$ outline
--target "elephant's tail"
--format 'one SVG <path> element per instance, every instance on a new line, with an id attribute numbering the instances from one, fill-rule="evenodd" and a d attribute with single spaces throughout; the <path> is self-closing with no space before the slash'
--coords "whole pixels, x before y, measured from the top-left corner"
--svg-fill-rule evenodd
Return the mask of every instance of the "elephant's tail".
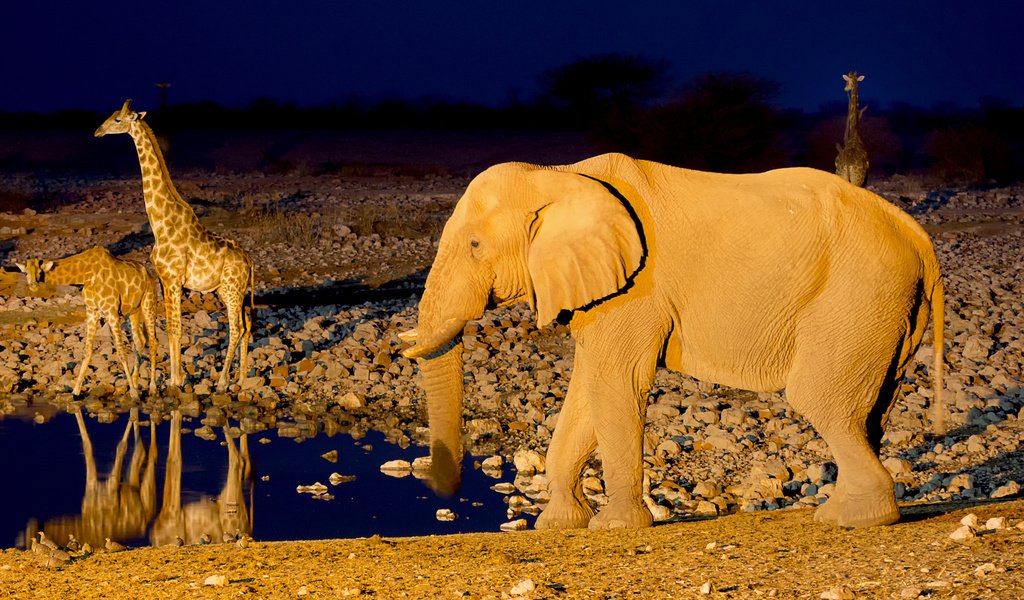
<path id="1" fill-rule="evenodd" d="M 933 288 L 931 303 L 931 307 L 933 314 L 933 351 L 934 365 L 932 414 L 931 418 L 933 432 L 937 435 L 942 435 L 946 433 L 946 407 L 943 399 L 944 389 L 944 288 L 941 275 L 937 275 Z"/>

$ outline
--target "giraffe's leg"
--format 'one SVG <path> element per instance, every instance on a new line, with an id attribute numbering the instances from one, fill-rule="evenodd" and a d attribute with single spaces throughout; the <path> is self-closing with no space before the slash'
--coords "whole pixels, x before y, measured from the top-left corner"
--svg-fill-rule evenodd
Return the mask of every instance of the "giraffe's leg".
<path id="1" fill-rule="evenodd" d="M 181 335 L 182 331 L 181 316 L 181 303 L 182 291 L 180 287 L 174 284 L 169 284 L 165 282 L 163 286 L 166 318 L 166 325 L 169 343 L 170 375 L 170 385 L 176 387 L 182 386 L 183 376 L 181 366 Z"/>
<path id="2" fill-rule="evenodd" d="M 122 364 L 125 374 L 128 379 L 130 396 L 135 400 L 139 400 L 139 394 L 133 378 L 138 365 L 133 365 L 129 363 L 123 340 L 120 319 L 116 313 L 107 315 L 107 321 L 110 328 L 112 340 L 117 354 Z"/>
<path id="3" fill-rule="evenodd" d="M 138 382 L 141 369 L 141 361 L 144 354 L 143 331 L 141 328 L 140 316 L 138 312 L 133 312 L 129 317 L 132 342 L 135 351 L 132 372 L 130 378 L 133 386 L 138 387 Z"/>
<path id="4" fill-rule="evenodd" d="M 240 350 L 240 359 L 238 377 L 239 384 L 241 384 L 248 374 L 248 350 L 252 335 L 252 316 L 253 306 L 245 306 L 243 297 L 243 303 L 241 325 L 242 329 L 239 342 Z"/>
<path id="5" fill-rule="evenodd" d="M 148 345 L 149 351 L 150 368 L 149 383 L 149 396 L 156 395 L 157 389 L 156 365 L 157 357 L 156 316 L 156 307 L 155 294 L 147 294 L 144 298 L 141 305 L 142 323 L 143 329 L 141 330 L 145 337 L 139 342 L 143 345 Z M 142 349 L 140 348 L 138 353 L 142 354 Z"/>
<path id="6" fill-rule="evenodd" d="M 241 335 L 242 319 L 241 311 L 242 307 L 242 299 L 236 288 L 228 287 L 221 287 L 218 292 L 226 307 L 229 323 L 229 342 L 224 364 L 217 383 L 218 390 L 225 390 L 228 384 L 231 364 L 234 358 Z M 240 381 L 244 378 L 246 374 L 240 371 L 239 375 Z"/>
<path id="7" fill-rule="evenodd" d="M 99 313 L 91 312 L 87 312 L 86 323 L 86 337 L 85 342 L 84 355 L 72 392 L 75 396 L 80 395 L 81 387 L 91 359 L 95 337 L 99 322 Z"/>

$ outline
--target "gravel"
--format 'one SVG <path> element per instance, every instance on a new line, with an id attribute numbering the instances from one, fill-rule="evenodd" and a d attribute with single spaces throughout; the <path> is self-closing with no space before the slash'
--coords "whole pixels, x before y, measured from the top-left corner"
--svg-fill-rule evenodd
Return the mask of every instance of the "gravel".
<path id="1" fill-rule="evenodd" d="M 398 333 L 416 325 L 417 287 L 434 254 L 437 233 L 466 180 L 451 178 L 344 181 L 327 178 L 268 177 L 257 186 L 239 177 L 196 175 L 180 186 L 207 222 L 240 241 L 256 259 L 258 297 L 249 373 L 226 394 L 213 392 L 212 379 L 223 358 L 228 324 L 215 295 L 188 294 L 184 321 L 186 386 L 143 399 L 143 411 L 164 413 L 174 406 L 202 422 L 195 435 L 230 422 L 247 433 L 276 427 L 279 437 L 304 438 L 323 432 L 360 435 L 373 428 L 400 446 L 426 445 L 424 398 L 416 383 L 417 365 L 402 356 Z M 880 183 L 878 191 L 915 216 L 933 235 L 946 280 L 946 394 L 951 432 L 935 438 L 926 419 L 933 393 L 930 366 L 933 341 L 929 334 L 908 370 L 880 452 L 902 502 L 972 501 L 1018 496 L 1024 477 L 1022 446 L 1024 342 L 1024 188 L 977 190 L 923 190 L 896 179 Z M 784 393 L 762 394 L 726 388 L 662 369 L 651 392 L 644 440 L 647 505 L 663 519 L 816 506 L 833 492 L 837 469 L 822 439 L 786 402 Z M 535 513 L 547 500 L 544 457 L 571 374 L 573 344 L 564 328 L 537 330 L 527 307 L 498 308 L 466 328 L 466 448 L 488 469 L 515 468 L 518 500 L 509 504 L 510 517 Z M 82 348 L 84 305 L 76 287 L 45 288 L 30 294 L 19 278 L 0 290 L 0 414 L 19 412 L 46 416 L 45 405 L 66 409 L 76 404 L 110 420 L 130 407 L 112 346 L 104 326 L 80 399 L 69 393 Z M 135 180 L 70 181 L 53 183 L 74 200 L 50 214 L 0 214 L 0 240 L 9 239 L 5 267 L 31 256 L 58 257 L 99 243 L 119 248 L 130 257 L 144 261 L 151 243 Z M 251 217 L 255 207 L 272 205 L 290 216 L 304 215 L 321 224 L 316 235 L 270 242 L 266 225 Z M 392 297 L 358 304 L 324 302 L 318 293 L 341 281 L 361 285 L 392 282 Z M 596 458 L 584 472 L 584 488 L 594 507 L 606 503 Z M 373 219 L 398 215 L 411 222 L 390 230 Z M 289 289 L 305 293 L 304 303 L 277 301 Z M 0 177 L 0 190 L 28 185 L 23 179 Z M 159 376 L 166 370 L 166 337 L 161 328 Z"/>

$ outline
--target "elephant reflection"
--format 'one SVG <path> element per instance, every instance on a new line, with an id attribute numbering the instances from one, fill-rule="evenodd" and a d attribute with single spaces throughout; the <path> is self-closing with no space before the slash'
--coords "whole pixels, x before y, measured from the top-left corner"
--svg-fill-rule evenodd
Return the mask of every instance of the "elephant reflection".
<path id="1" fill-rule="evenodd" d="M 138 409 L 133 408 L 115 452 L 114 462 L 106 478 L 100 481 L 97 469 L 93 445 L 80 409 L 74 410 L 81 438 L 86 470 L 86 481 L 80 515 L 59 517 L 45 522 L 43 529 L 49 538 L 63 545 L 72 535 L 83 543 L 88 543 L 95 547 L 103 547 L 106 537 L 115 540 L 129 540 L 143 536 L 155 512 L 155 471 L 157 456 L 155 425 L 150 422 L 150 441 L 148 452 L 141 443 Z M 134 448 L 130 459 L 127 481 L 122 477 L 130 432 L 133 434 Z M 33 520 L 26 532 L 26 540 L 33 538 L 36 533 Z"/>
<path id="2" fill-rule="evenodd" d="M 247 508 L 244 496 L 245 483 L 251 479 L 251 468 L 246 434 L 241 434 L 238 448 L 225 427 L 224 435 L 228 452 L 228 469 L 224 487 L 216 499 L 205 497 L 182 506 L 181 497 L 182 456 L 181 451 L 181 429 L 182 415 L 177 409 L 171 412 L 170 434 L 163 492 L 162 506 L 150 532 L 151 545 L 160 546 L 175 543 L 178 537 L 186 544 L 199 543 L 205 533 L 212 541 L 220 542 L 226 533 L 230 536 L 252 533 L 251 509 L 251 497 Z"/>

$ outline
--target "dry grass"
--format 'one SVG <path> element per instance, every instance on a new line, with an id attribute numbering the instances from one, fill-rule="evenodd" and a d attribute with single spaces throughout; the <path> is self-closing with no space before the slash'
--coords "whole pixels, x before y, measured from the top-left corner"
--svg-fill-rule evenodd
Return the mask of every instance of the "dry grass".
<path id="1" fill-rule="evenodd" d="M 438 239 L 451 207 L 434 201 L 428 202 L 422 205 L 410 203 L 400 198 L 365 201 L 335 206 L 314 213 L 298 207 L 286 207 L 280 201 L 257 204 L 248 200 L 241 211 L 241 225 L 255 230 L 257 240 L 263 244 L 285 243 L 298 247 L 318 246 L 322 241 L 337 239 L 345 232 L 345 228 L 360 237 L 376 234 L 382 238 L 394 238 L 417 239 L 426 237 Z"/>

